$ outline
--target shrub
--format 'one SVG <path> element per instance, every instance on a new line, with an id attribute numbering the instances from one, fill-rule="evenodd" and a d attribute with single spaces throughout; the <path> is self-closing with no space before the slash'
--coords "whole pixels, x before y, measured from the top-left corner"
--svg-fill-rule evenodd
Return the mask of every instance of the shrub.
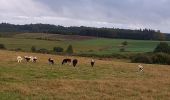
<path id="1" fill-rule="evenodd" d="M 136 55 L 132 57 L 131 61 L 134 63 L 146 63 L 150 64 L 153 63 L 152 59 L 153 58 L 147 55 Z"/>
<path id="2" fill-rule="evenodd" d="M 39 53 L 44 53 L 42 54 L 50 53 L 50 51 L 44 48 L 42 48 L 36 51 Z"/>
<path id="3" fill-rule="evenodd" d="M 126 46 L 127 48 L 128 43 L 129 42 L 126 41 L 122 42 L 120 48 L 120 52 L 125 52 L 126 50 Z"/>
<path id="4" fill-rule="evenodd" d="M 65 50 L 63 48 L 59 47 L 54 47 L 53 50 L 55 52 L 63 52 Z"/>
<path id="5" fill-rule="evenodd" d="M 163 53 L 156 53 L 158 54 L 154 54 L 152 57 L 153 63 L 158 64 L 170 64 L 170 55 Z"/>
<path id="6" fill-rule="evenodd" d="M 88 50 L 88 52 L 94 52 L 94 50 Z"/>
<path id="7" fill-rule="evenodd" d="M 73 54 L 73 49 L 72 45 L 69 45 L 66 51 L 66 53 L 71 54 Z"/>
<path id="8" fill-rule="evenodd" d="M 127 43 L 129 42 L 125 41 L 121 43 L 122 45 L 127 46 L 129 44 Z"/>
<path id="9" fill-rule="evenodd" d="M 165 53 L 155 53 L 153 54 L 144 54 L 136 55 L 132 57 L 131 56 L 131 61 L 134 63 L 140 63 L 155 64 L 166 64 L 170 65 L 170 55 Z"/>
<path id="10" fill-rule="evenodd" d="M 21 48 L 18 48 L 14 49 L 14 51 L 22 51 L 22 49 Z"/>
<path id="11" fill-rule="evenodd" d="M 4 44 L 0 44 L 0 49 L 6 49 Z"/>
<path id="12" fill-rule="evenodd" d="M 125 48 L 123 46 L 121 49 L 120 47 L 120 52 L 125 52 Z"/>

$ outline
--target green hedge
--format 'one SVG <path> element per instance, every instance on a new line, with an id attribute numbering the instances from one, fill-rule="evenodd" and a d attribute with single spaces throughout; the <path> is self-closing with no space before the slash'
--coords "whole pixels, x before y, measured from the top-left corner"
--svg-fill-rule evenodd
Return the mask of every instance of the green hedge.
<path id="1" fill-rule="evenodd" d="M 154 53 L 150 54 L 138 54 L 132 57 L 131 58 L 131 62 L 136 63 L 140 63 L 155 64 L 161 64 L 170 65 L 170 55 L 165 53 Z"/>

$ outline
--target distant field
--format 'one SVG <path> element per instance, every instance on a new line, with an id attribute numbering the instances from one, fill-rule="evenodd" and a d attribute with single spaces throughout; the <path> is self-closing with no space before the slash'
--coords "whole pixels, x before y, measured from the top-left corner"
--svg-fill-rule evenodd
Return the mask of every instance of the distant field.
<path id="1" fill-rule="evenodd" d="M 6 51 L 0 51 L 0 99 L 3 100 L 169 100 L 170 94 L 170 70 L 169 66 L 157 65 L 149 65 L 143 64 L 144 68 L 144 72 L 140 73 L 138 71 L 137 64 L 129 63 L 125 61 L 111 60 L 108 61 L 104 60 L 100 60 L 94 59 L 96 60 L 96 64 L 94 68 L 91 68 L 89 64 L 91 58 L 75 57 L 70 57 L 79 59 L 78 67 L 74 68 L 68 65 L 61 66 L 61 60 L 67 57 L 59 56 L 49 55 L 30 53 L 14 52 Z M 38 63 L 34 64 L 35 63 L 29 63 L 23 62 L 19 65 L 16 61 L 16 56 L 20 56 L 29 55 L 38 56 Z M 55 60 L 56 64 L 53 66 L 48 64 L 47 60 L 50 56 Z"/>
<path id="2" fill-rule="evenodd" d="M 153 51 L 156 46 L 159 42 L 160 41 L 138 40 L 134 40 L 116 39 L 96 38 L 92 37 L 75 36 L 50 34 L 38 33 L 25 33 L 21 34 L 14 34 L 9 37 L 3 38 L 5 37 L 0 38 L 0 43 L 5 44 L 5 45 L 7 48 L 8 49 L 13 49 L 20 48 L 24 50 L 29 51 L 32 46 L 36 46 L 38 48 L 45 48 L 49 50 L 52 50 L 54 46 L 55 47 L 59 46 L 64 48 L 65 50 L 70 43 L 72 45 L 75 52 L 75 53 L 82 54 L 95 54 L 100 55 L 116 53 L 122 53 L 118 50 L 120 49 L 119 47 L 123 41 L 127 41 L 128 43 L 127 49 L 126 49 L 128 53 L 130 52 L 134 53 L 139 52 L 149 52 Z M 170 41 L 167 42 L 170 44 Z"/>
<path id="3" fill-rule="evenodd" d="M 22 38 L 26 39 L 24 38 L 29 39 L 39 39 L 46 40 L 57 41 L 61 41 L 76 40 L 81 40 L 94 39 L 94 37 L 85 36 L 71 35 L 64 35 L 54 34 L 40 33 L 21 33 L 23 34 L 19 33 L 21 34 L 15 34 L 11 37 L 16 38 Z"/>

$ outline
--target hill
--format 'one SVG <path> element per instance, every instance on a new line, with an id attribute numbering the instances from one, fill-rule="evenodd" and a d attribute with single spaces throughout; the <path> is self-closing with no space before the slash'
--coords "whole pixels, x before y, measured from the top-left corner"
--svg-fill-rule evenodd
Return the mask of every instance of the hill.
<path id="1" fill-rule="evenodd" d="M 76 58 L 79 60 L 78 67 L 74 68 L 68 65 L 61 66 L 61 60 L 66 57 L 62 56 L 58 56 L 42 54 L 28 53 L 18 52 L 4 51 L 0 51 L 0 94 L 1 100 L 30 99 L 28 100 L 42 99 L 51 100 L 49 99 L 76 100 L 84 99 L 89 100 L 93 99 L 94 100 L 112 99 L 125 100 L 123 99 L 130 100 L 163 100 L 168 100 L 170 96 L 170 89 L 169 84 L 170 78 L 168 78 L 170 75 L 170 71 L 169 66 L 157 65 L 149 65 L 143 64 L 144 68 L 144 72 L 138 72 L 137 64 L 133 64 L 126 61 L 112 60 L 106 61 L 108 60 L 99 60 L 95 59 L 96 61 L 95 67 L 93 68 L 90 67 L 89 62 L 92 58 L 74 57 L 69 58 Z M 38 56 L 38 63 L 29 63 L 23 62 L 20 64 L 16 62 L 16 58 L 18 55 L 23 56 L 27 55 L 32 56 Z M 49 57 L 53 58 L 56 63 L 54 66 L 48 64 L 47 60 Z"/>
<path id="2" fill-rule="evenodd" d="M 16 25 L 5 23 L 1 23 L 0 26 L 0 32 L 3 33 L 5 32 L 10 33 L 51 33 L 55 34 L 70 35 L 90 36 L 97 37 L 108 38 L 125 39 L 145 40 L 163 40 L 167 39 L 166 36 L 167 35 L 162 33 L 158 30 L 144 29 L 135 30 L 129 29 L 109 28 L 104 28 L 86 27 L 83 26 L 79 27 L 70 27 L 58 26 L 47 24 L 34 24 L 20 25 Z"/>

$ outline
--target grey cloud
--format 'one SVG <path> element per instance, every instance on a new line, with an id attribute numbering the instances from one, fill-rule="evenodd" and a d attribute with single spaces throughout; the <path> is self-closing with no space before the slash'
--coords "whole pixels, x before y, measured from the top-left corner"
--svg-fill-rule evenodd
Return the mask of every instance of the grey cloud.
<path id="1" fill-rule="evenodd" d="M 164 32 L 170 32 L 169 30 L 170 26 L 170 14 L 169 10 L 170 0 L 0 0 L 0 2 L 5 2 L 6 6 L 2 7 L 0 7 L 0 12 L 4 12 L 8 15 L 4 15 L 0 14 L 0 21 L 4 21 L 3 20 L 21 24 L 26 23 L 34 23 L 38 22 L 54 24 L 59 24 L 67 26 L 78 26 L 83 25 L 85 26 L 108 27 L 133 28 L 149 28 L 162 30 Z M 9 5 L 10 1 L 13 1 L 13 4 Z M 5 17 L 10 16 L 10 19 Z M 16 17 L 11 17 L 11 16 L 15 16 Z M 7 7 L 10 6 L 9 8 Z M 25 8 L 23 7 L 26 6 Z"/>
<path id="2" fill-rule="evenodd" d="M 143 25 L 144 24 L 161 24 L 165 19 L 169 19 L 170 14 L 169 11 L 170 6 L 169 8 L 170 1 L 168 0 L 122 0 L 70 0 L 58 0 L 56 1 L 54 0 L 50 2 L 47 0 L 41 0 L 41 2 L 47 4 L 57 15 L 62 16 L 74 18 L 78 19 L 77 18 L 85 20 L 89 20 L 104 21 L 112 23 L 123 23 L 121 24 L 128 23 L 134 23 L 134 24 L 138 23 Z"/>

